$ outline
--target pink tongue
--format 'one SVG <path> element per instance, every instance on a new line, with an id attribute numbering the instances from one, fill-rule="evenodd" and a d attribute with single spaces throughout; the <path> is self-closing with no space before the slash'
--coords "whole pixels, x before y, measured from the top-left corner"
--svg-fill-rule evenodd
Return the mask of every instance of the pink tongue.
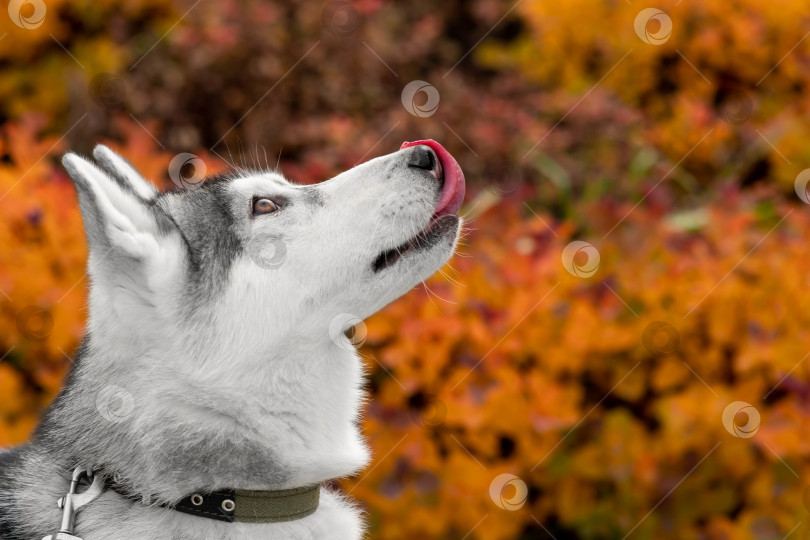
<path id="1" fill-rule="evenodd" d="M 426 145 L 433 149 L 437 155 L 441 163 L 444 176 L 444 181 L 443 190 L 439 201 L 437 204 L 434 215 L 453 214 L 457 213 L 460 208 L 464 198 L 465 192 L 465 181 L 463 173 L 458 163 L 447 150 L 437 142 L 433 140 L 422 140 L 411 142 L 404 142 L 399 149 L 420 145 Z"/>

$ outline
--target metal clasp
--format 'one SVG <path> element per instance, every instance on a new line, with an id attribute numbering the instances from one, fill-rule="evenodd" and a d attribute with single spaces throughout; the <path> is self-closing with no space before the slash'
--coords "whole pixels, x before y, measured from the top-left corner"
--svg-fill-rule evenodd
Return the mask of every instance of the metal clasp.
<path id="1" fill-rule="evenodd" d="M 65 497 L 61 498 L 56 502 L 58 506 L 63 512 L 60 530 L 55 534 L 44 537 L 43 540 L 83 540 L 73 534 L 74 530 L 75 516 L 81 508 L 93 501 L 101 495 L 104 489 L 104 479 L 100 474 L 94 475 L 90 470 L 80 467 L 74 470 L 69 490 Z M 78 484 L 83 475 L 92 480 L 92 484 L 84 493 L 77 493 Z"/>

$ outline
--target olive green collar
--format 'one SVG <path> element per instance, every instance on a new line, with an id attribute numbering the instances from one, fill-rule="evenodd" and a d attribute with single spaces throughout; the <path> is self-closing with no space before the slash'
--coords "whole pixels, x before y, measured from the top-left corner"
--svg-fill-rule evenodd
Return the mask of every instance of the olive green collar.
<path id="1" fill-rule="evenodd" d="M 174 506 L 175 510 L 189 514 L 227 522 L 268 523 L 291 521 L 303 518 L 315 512 L 319 504 L 320 484 L 311 486 L 271 491 L 231 490 L 232 489 L 219 490 L 209 493 L 196 493 L 182 499 Z"/>
<path id="2" fill-rule="evenodd" d="M 268 523 L 285 522 L 304 518 L 314 513 L 319 506 L 320 484 L 283 490 L 261 491 L 234 489 L 224 489 L 211 492 L 199 492 L 186 496 L 173 505 L 161 505 L 180 512 L 196 516 L 225 522 Z M 110 487 L 119 493 L 123 492 L 121 486 L 113 483 Z M 131 499 L 137 498 L 123 493 Z"/>

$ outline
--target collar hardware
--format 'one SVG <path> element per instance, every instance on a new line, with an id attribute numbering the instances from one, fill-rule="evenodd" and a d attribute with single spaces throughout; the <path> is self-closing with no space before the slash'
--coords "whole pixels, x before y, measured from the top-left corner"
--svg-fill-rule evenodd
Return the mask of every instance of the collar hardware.
<path id="1" fill-rule="evenodd" d="M 60 529 L 56 534 L 45 536 L 42 540 L 81 540 L 81 538 L 74 535 L 75 516 L 83 507 L 92 502 L 101 495 L 104 489 L 104 479 L 102 475 L 93 473 L 88 469 L 77 467 L 73 473 L 68 493 L 57 501 L 57 505 L 63 512 Z M 92 482 L 89 488 L 82 493 L 78 493 L 79 482 L 84 477 Z"/>

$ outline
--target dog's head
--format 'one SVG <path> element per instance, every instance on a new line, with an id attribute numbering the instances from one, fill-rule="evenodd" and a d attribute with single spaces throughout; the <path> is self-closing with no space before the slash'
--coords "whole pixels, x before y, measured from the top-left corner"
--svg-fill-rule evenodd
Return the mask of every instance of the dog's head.
<path id="1" fill-rule="evenodd" d="M 203 356 L 224 354 L 235 347 L 246 354 L 261 353 L 300 332 L 334 338 L 353 323 L 375 312 L 441 268 L 453 253 L 460 227 L 460 218 L 456 216 L 464 193 L 464 178 L 455 160 L 435 141 L 407 143 L 397 152 L 367 162 L 324 182 L 311 185 L 295 185 L 276 172 L 258 171 L 208 179 L 190 188 L 160 193 L 119 156 L 101 145 L 93 153 L 97 165 L 75 154 L 67 154 L 62 161 L 76 185 L 90 250 L 88 265 L 90 280 L 90 331 L 130 344 L 159 343 L 163 348 L 190 347 Z"/>

